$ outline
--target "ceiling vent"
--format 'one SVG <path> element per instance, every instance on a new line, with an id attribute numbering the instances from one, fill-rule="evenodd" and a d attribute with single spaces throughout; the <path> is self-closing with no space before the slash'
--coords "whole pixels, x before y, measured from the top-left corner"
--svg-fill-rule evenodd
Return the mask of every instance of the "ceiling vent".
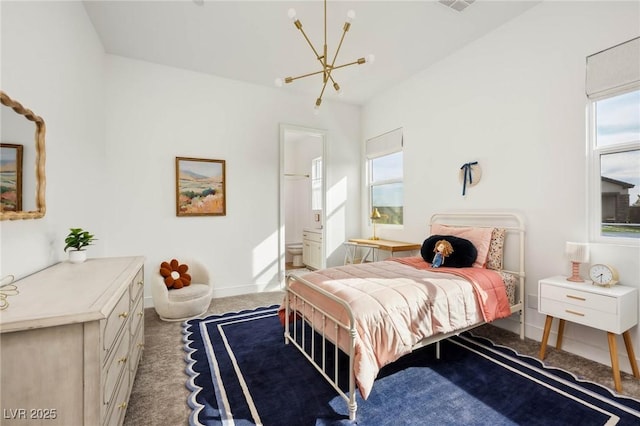
<path id="1" fill-rule="evenodd" d="M 461 12 L 473 3 L 476 1 L 474 0 L 439 0 L 439 3 L 444 5 L 459 12 Z"/>

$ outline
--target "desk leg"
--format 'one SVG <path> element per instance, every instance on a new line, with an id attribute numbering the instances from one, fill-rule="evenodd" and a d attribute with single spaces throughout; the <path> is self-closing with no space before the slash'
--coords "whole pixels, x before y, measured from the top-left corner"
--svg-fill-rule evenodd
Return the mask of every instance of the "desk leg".
<path id="1" fill-rule="evenodd" d="M 545 324 L 542 341 L 541 342 L 541 346 L 539 356 L 540 360 L 544 360 L 546 351 L 546 348 L 550 332 L 553 319 L 553 317 L 547 314 Z"/>
<path id="2" fill-rule="evenodd" d="M 623 336 L 628 356 L 634 377 L 640 378 L 640 372 L 639 372 L 632 343 L 630 335 L 628 330 L 623 333 Z"/>
<path id="3" fill-rule="evenodd" d="M 616 340 L 616 334 L 611 332 L 607 332 L 610 352 L 611 361 L 615 390 L 620 393 L 622 390 L 621 380 L 617 353 Z"/>
<path id="4" fill-rule="evenodd" d="M 565 323 L 565 319 L 560 319 L 559 322 L 557 340 L 556 345 L 556 349 L 561 350 L 563 335 Z"/>

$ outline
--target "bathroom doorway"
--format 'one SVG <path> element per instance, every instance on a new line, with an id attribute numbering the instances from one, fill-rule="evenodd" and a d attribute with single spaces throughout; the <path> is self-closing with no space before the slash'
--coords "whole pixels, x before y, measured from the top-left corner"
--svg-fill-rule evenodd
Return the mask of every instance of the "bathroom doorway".
<path id="1" fill-rule="evenodd" d="M 326 179 L 326 131 L 286 124 L 280 124 L 280 210 L 279 241 L 280 277 L 283 284 L 287 270 L 309 267 L 313 269 L 324 268 L 326 261 L 324 238 Z"/>

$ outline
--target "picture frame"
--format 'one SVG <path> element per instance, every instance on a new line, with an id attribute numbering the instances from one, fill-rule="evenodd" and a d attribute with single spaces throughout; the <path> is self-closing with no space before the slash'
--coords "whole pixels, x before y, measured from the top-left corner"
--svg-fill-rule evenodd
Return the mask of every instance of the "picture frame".
<path id="1" fill-rule="evenodd" d="M 0 197 L 0 211 L 5 212 L 18 212 L 22 211 L 23 179 L 23 145 L 4 143 L 0 143 L 0 185 L 2 189 Z"/>
<path id="2" fill-rule="evenodd" d="M 176 216 L 226 216 L 226 160 L 206 159 L 183 157 L 176 157 Z"/>

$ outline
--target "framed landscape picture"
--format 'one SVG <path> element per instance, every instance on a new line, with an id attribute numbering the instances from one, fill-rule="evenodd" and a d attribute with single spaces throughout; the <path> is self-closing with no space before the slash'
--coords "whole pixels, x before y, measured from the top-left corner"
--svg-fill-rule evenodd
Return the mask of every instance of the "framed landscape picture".
<path id="1" fill-rule="evenodd" d="M 0 201 L 0 211 L 7 212 L 15 212 L 22 211 L 22 170 L 23 145 L 0 143 L 0 184 L 1 188 Z"/>
<path id="2" fill-rule="evenodd" d="M 225 160 L 219 160 L 176 157 L 176 216 L 226 216 L 226 187 Z"/>

